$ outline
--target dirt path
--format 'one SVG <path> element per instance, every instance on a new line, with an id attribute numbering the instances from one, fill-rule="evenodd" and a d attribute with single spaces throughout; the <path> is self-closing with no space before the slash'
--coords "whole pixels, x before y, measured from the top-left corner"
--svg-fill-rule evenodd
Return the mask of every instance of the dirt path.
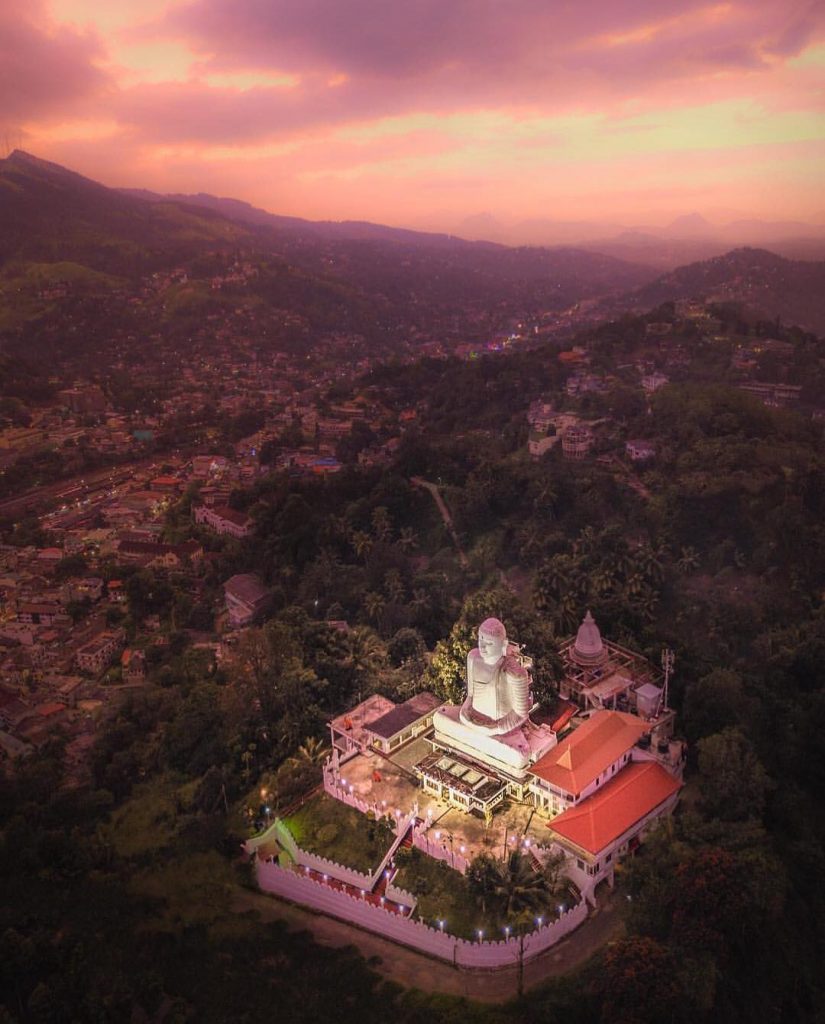
<path id="1" fill-rule="evenodd" d="M 401 985 L 429 992 L 468 997 L 483 1002 L 503 1002 L 517 995 L 518 966 L 488 972 L 460 970 L 349 924 L 260 893 L 240 889 L 234 899 L 238 912 L 254 911 L 263 920 L 284 920 L 292 930 L 309 930 L 320 944 L 336 947 L 354 945 L 365 958 L 381 958 L 373 967 L 380 975 Z M 620 911 L 620 895 L 606 891 L 600 893 L 599 906 L 581 927 L 546 952 L 524 965 L 524 987 L 528 989 L 580 966 L 609 941 L 619 936 L 623 929 Z"/>
<path id="2" fill-rule="evenodd" d="M 418 477 L 411 477 L 410 482 L 415 486 L 421 487 L 429 491 L 434 499 L 447 529 L 457 550 L 461 566 L 466 567 L 468 563 L 466 555 L 462 548 L 448 508 L 436 484 Z"/>

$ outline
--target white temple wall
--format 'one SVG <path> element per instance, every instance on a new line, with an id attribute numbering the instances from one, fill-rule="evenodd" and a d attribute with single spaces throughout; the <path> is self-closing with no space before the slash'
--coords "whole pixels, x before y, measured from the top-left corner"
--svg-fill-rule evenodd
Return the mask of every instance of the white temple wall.
<path id="1" fill-rule="evenodd" d="M 433 830 L 426 825 L 413 829 L 413 845 L 432 858 L 445 862 L 462 874 L 466 874 L 470 862 L 458 852 L 451 850 L 447 840 L 435 838 Z"/>
<path id="2" fill-rule="evenodd" d="M 474 942 L 458 938 L 418 921 L 403 917 L 272 863 L 259 861 L 256 866 L 258 884 L 262 890 L 333 916 L 458 966 L 473 969 L 497 969 L 517 965 L 521 956 L 527 961 L 554 945 L 581 924 L 588 915 L 586 904 L 582 901 L 559 918 L 524 936 L 522 953 L 521 937 L 512 937 L 507 940 Z"/>

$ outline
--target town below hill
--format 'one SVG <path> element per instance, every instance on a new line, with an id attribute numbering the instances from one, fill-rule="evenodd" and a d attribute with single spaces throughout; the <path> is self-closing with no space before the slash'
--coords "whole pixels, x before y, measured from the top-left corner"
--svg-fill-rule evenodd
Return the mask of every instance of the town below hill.
<path id="1" fill-rule="evenodd" d="M 246 223 L 186 202 L 125 195 L 18 152 L 0 164 L 0 929 L 5 949 L 0 1001 L 10 1019 L 229 1020 L 298 1005 L 306 1020 L 410 1021 L 601 1020 L 746 1021 L 811 1020 L 822 1003 L 824 790 L 825 342 L 816 334 L 821 267 L 747 249 L 667 274 L 578 250 L 527 250 L 449 240 Z M 675 816 L 617 871 L 611 906 L 625 930 L 577 974 L 545 983 L 504 1008 L 398 991 L 353 952 L 315 946 L 307 935 L 250 915 L 249 870 L 236 862 L 241 845 L 277 811 L 301 825 L 300 809 L 322 781 L 330 724 L 366 702 L 402 706 L 425 691 L 457 704 L 477 624 L 495 616 L 532 660 L 533 696 L 547 722 L 558 721 L 564 650 L 589 609 L 610 642 L 657 667 L 667 651 L 669 697 L 686 784 Z M 412 857 L 407 866 L 434 919 L 449 887 Z M 473 830 L 512 837 L 513 805 Z M 488 891 L 508 930 L 515 892 Z M 474 892 L 517 882 L 496 869 Z M 376 845 L 375 820 L 364 819 L 364 843 Z"/>

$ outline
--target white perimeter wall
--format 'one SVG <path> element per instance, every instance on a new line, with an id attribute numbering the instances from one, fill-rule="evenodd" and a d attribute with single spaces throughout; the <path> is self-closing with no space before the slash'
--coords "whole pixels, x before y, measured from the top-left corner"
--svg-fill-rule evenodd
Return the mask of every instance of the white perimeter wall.
<path id="1" fill-rule="evenodd" d="M 427 954 L 465 968 L 496 969 L 515 965 L 519 962 L 522 939 L 515 937 L 499 941 L 471 942 L 378 907 L 273 863 L 257 861 L 256 868 L 258 885 L 262 890 L 356 925 Z M 554 921 L 525 936 L 523 940 L 523 957 L 526 962 L 555 944 L 581 924 L 587 916 L 586 904 L 581 902 Z"/>

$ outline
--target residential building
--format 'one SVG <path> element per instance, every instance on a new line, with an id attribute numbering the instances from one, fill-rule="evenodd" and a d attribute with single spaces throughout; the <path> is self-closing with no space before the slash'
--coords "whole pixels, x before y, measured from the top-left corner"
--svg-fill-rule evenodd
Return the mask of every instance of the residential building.
<path id="1" fill-rule="evenodd" d="M 234 627 L 246 626 L 261 618 L 269 608 L 271 603 L 271 595 L 258 576 L 254 574 L 239 574 L 232 577 L 224 583 L 225 601 L 230 623 Z"/>

